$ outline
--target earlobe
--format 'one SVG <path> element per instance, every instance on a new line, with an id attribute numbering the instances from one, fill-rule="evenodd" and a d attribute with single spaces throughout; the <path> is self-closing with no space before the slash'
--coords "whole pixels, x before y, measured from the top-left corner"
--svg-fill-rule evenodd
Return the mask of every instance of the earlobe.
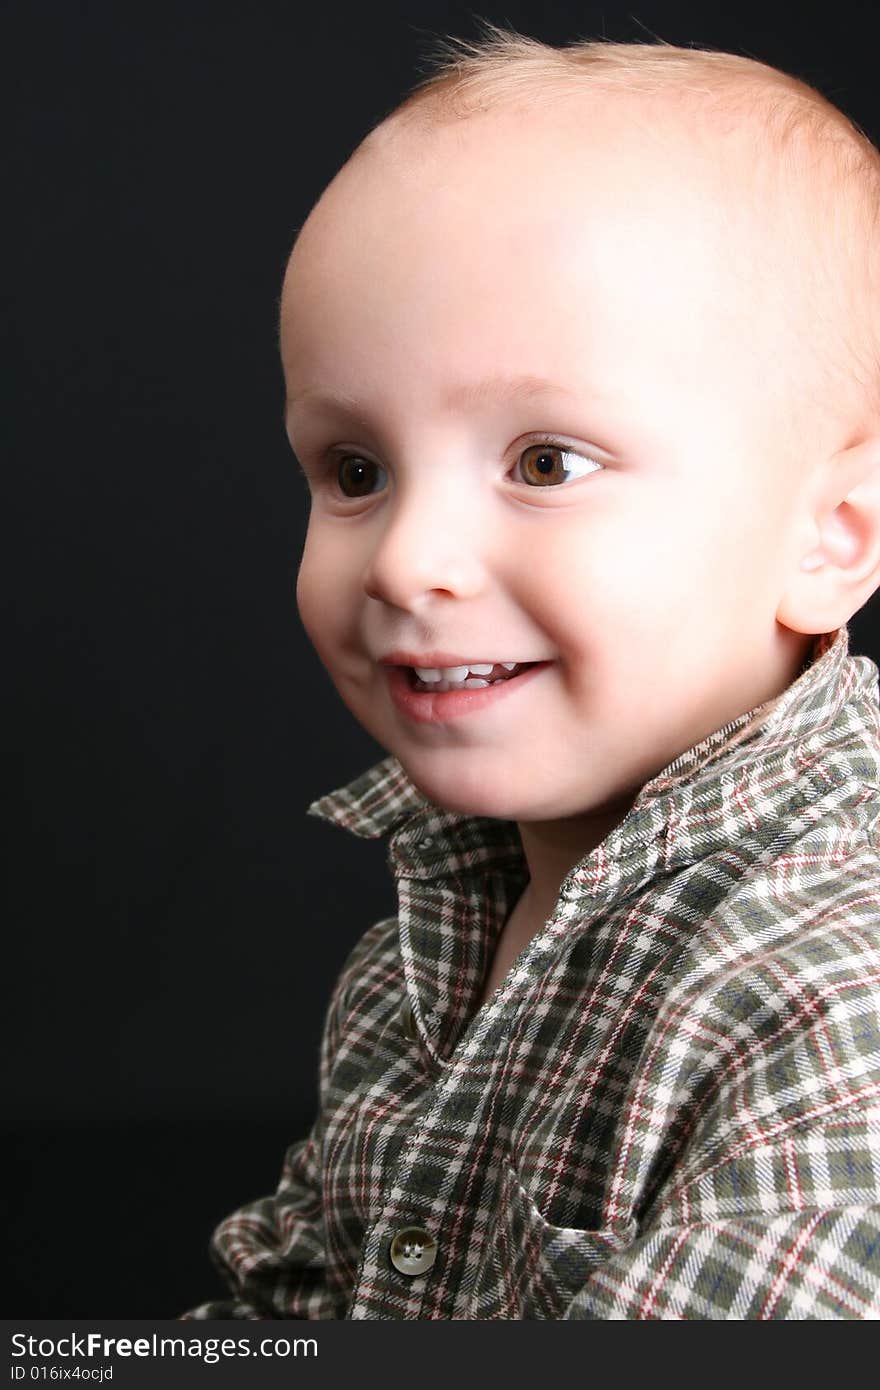
<path id="1" fill-rule="evenodd" d="M 833 456 L 824 472 L 820 490 L 813 501 L 808 523 L 810 541 L 801 551 L 776 618 L 784 626 L 801 633 L 823 633 L 843 626 L 868 600 L 880 585 L 880 437 L 872 437 Z"/>

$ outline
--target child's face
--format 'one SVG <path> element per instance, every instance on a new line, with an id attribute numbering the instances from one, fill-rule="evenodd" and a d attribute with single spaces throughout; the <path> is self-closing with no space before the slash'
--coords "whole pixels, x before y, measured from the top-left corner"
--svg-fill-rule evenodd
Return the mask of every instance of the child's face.
<path id="1" fill-rule="evenodd" d="M 367 148 L 330 186 L 299 237 L 284 286 L 282 334 L 290 438 L 311 483 L 311 513 L 296 595 L 303 624 L 346 706 L 427 795 L 450 809 L 526 821 L 601 814 L 628 803 L 648 778 L 701 738 L 790 684 L 811 642 L 775 621 L 789 571 L 797 565 L 793 494 L 801 465 L 784 428 L 764 304 L 747 302 L 748 279 L 731 273 L 729 235 L 683 142 L 680 155 L 598 112 L 574 135 L 563 119 L 506 114 Z M 393 651 L 460 654 L 474 662 L 548 662 L 473 712 L 419 722 L 395 704 L 384 659 Z M 553 383 L 532 393 L 478 392 L 479 383 L 527 376 Z"/>

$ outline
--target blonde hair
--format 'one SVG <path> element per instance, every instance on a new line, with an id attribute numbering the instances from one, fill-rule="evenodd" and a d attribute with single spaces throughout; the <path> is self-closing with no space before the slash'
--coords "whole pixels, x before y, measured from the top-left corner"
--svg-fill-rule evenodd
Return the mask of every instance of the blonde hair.
<path id="1" fill-rule="evenodd" d="M 581 93 L 663 101 L 666 109 L 680 110 L 697 140 L 713 140 L 714 157 L 724 163 L 724 146 L 746 157 L 741 166 L 752 187 L 751 212 L 758 214 L 762 245 L 784 251 L 785 274 L 772 254 L 764 266 L 750 259 L 745 269 L 757 299 L 768 275 L 773 276 L 798 348 L 813 356 L 818 372 L 792 378 L 809 405 L 837 418 L 845 414 L 853 428 L 880 422 L 880 264 L 877 239 L 880 226 L 880 153 L 862 129 L 823 94 L 798 77 L 751 58 L 727 52 L 657 43 L 624 43 L 583 38 L 559 48 L 482 20 L 483 34 L 476 40 L 435 36 L 436 50 L 426 58 L 430 71 L 361 143 L 367 149 L 383 131 L 435 129 L 503 105 L 552 106 L 565 96 Z"/>

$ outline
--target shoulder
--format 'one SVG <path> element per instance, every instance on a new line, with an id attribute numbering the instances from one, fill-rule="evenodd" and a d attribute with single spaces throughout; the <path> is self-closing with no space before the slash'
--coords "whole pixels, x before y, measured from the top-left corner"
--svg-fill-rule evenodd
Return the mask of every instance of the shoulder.
<path id="1" fill-rule="evenodd" d="M 403 971 L 398 948 L 398 922 L 396 916 L 380 919 L 367 929 L 351 949 L 336 980 L 327 1009 L 321 1052 L 320 1068 L 324 1087 L 341 1056 L 345 1056 L 350 1047 L 352 1028 L 358 1036 L 360 1044 L 382 1026 L 382 1020 L 400 993 Z"/>
<path id="2" fill-rule="evenodd" d="M 862 1010 L 866 1001 L 877 1001 L 880 982 L 880 854 L 874 845 L 864 844 L 849 853 L 842 843 L 839 858 L 827 851 L 816 857 L 800 842 L 784 855 L 765 863 L 744 878 L 735 891 L 723 897 L 696 930 L 671 977 L 667 1007 L 674 1014 L 693 1010 L 748 1035 L 754 1027 L 764 1031 L 770 1019 L 791 1021 L 800 1012 L 804 1025 L 847 1007 Z"/>
<path id="3" fill-rule="evenodd" d="M 869 1112 L 875 1125 L 880 1082 L 880 861 L 875 851 L 867 849 L 829 873 L 824 887 L 813 880 L 799 891 L 794 859 L 785 870 L 791 877 L 785 893 L 740 896 L 702 925 L 658 1011 L 643 1057 L 645 1071 L 672 1101 L 667 1119 L 677 1132 L 675 1147 L 708 1156 L 744 1143 L 748 1145 L 830 1123 L 861 1125 Z"/>
<path id="4" fill-rule="evenodd" d="M 867 845 L 835 866 L 826 862 L 818 874 L 792 854 L 784 865 L 776 861 L 718 906 L 696 929 L 671 971 L 650 1028 L 639 1069 L 647 1085 L 656 1078 L 666 1095 L 672 1077 L 676 1110 L 685 1105 L 691 1132 L 699 1114 L 711 1119 L 712 1127 L 772 1114 L 776 1122 L 798 1124 L 826 1108 L 841 1109 L 880 1088 L 880 856 Z"/>
<path id="5" fill-rule="evenodd" d="M 398 917 L 394 915 L 379 920 L 371 925 L 356 942 L 343 964 L 336 989 L 339 1005 L 344 1008 L 351 1005 L 355 994 L 372 993 L 375 989 L 387 986 L 392 980 L 396 981 L 402 974 L 402 964 L 399 948 Z"/>

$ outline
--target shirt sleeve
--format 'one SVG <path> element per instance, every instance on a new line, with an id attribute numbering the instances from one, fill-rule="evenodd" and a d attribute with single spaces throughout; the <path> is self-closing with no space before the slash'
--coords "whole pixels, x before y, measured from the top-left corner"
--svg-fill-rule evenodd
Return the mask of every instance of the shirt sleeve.
<path id="1" fill-rule="evenodd" d="M 590 1276 L 564 1312 L 565 1319 L 734 1319 L 876 1319 L 880 1314 L 880 1204 L 877 1124 L 863 1113 L 839 1115 L 827 1125 L 809 1126 L 742 1149 L 680 1187 L 628 1247 L 620 1250 Z"/>
<path id="2" fill-rule="evenodd" d="M 324 1022 L 319 1065 L 319 1113 L 308 1136 L 292 1144 L 286 1152 L 278 1188 L 272 1196 L 257 1199 L 223 1220 L 214 1232 L 210 1246 L 212 1262 L 231 1289 L 232 1298 L 207 1302 L 181 1315 L 181 1320 L 236 1319 L 332 1319 L 345 1317 L 344 1293 L 336 1291 L 327 1265 L 322 1184 L 323 1113 L 330 1073 L 338 1044 L 339 1008 L 351 964 L 360 947 L 359 941 L 335 984 Z"/>

